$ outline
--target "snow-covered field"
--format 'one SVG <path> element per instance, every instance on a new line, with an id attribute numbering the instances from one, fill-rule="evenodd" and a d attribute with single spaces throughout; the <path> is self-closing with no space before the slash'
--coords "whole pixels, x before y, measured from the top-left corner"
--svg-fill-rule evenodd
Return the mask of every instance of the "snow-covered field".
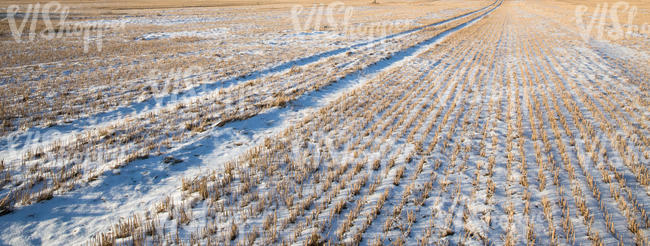
<path id="1" fill-rule="evenodd" d="M 291 244 L 412 245 L 526 245 L 648 245 L 650 241 L 650 130 L 648 35 L 630 35 L 624 40 L 585 38 L 582 27 L 561 18 L 578 5 L 561 1 L 445 0 L 430 2 L 407 1 L 335 3 L 329 16 L 326 5 L 256 4 L 209 8 L 134 9 L 99 15 L 75 14 L 68 22 L 109 26 L 102 34 L 102 48 L 81 49 L 82 39 L 74 36 L 17 43 L 5 26 L 0 37 L 4 61 L 0 61 L 0 114 L 0 245 L 156 245 L 160 244 L 241 245 Z M 636 1 L 642 21 L 650 5 Z M 314 26 L 314 12 L 323 22 Z"/>

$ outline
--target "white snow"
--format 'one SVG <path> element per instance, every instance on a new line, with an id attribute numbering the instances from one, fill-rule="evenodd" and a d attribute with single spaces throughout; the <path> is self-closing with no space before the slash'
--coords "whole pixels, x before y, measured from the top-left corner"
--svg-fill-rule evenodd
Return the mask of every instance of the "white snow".
<path id="1" fill-rule="evenodd" d="M 130 25 L 155 25 L 164 26 L 184 24 L 204 23 L 217 22 L 229 19 L 224 17 L 191 16 L 172 16 L 150 17 L 132 17 L 128 16 L 126 17 L 122 17 L 118 19 L 103 19 L 83 21 L 77 22 L 81 24 L 92 25 L 99 25 L 110 26 L 127 24 Z"/>
<path id="2" fill-rule="evenodd" d="M 206 38 L 225 37 L 229 32 L 229 28 L 215 28 L 210 30 L 200 31 L 189 31 L 171 32 L 167 32 L 149 33 L 136 38 L 138 40 L 147 40 L 162 39 L 182 37 L 193 37 Z"/>

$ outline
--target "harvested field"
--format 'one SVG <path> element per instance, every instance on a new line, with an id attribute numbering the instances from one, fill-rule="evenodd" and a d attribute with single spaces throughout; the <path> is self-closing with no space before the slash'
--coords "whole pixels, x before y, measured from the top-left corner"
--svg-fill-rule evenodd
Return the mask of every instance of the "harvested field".
<path id="1" fill-rule="evenodd" d="M 55 6 L 70 7 L 67 23 L 48 38 L 46 19 L 28 19 L 28 3 L 2 2 L 8 17 L 0 23 L 2 59 L 0 63 L 0 225 L 0 244 L 19 245 L 46 244 L 134 245 L 151 244 L 254 245 L 276 244 L 427 245 L 524 245 L 649 245 L 650 171 L 649 33 L 650 4 L 642 1 L 600 3 L 579 0 L 413 1 L 344 2 L 246 1 L 159 1 L 89 3 L 65 0 Z M 17 24 L 28 20 L 24 35 L 16 35 L 12 21 L 18 16 Z"/>

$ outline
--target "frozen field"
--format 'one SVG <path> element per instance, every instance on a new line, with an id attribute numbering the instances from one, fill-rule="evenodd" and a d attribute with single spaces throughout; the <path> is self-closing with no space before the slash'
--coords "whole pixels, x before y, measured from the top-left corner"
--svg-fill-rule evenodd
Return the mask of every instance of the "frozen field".
<path id="1" fill-rule="evenodd" d="M 364 1 L 324 2 L 234 1 L 91 3 L 64 0 L 55 6 L 71 8 L 66 19 L 50 13 L 56 31 L 48 37 L 47 15 L 30 13 L 29 3 L 0 2 L 3 8 L 0 25 L 0 209 L 0 245 L 325 245 L 650 245 L 650 30 L 650 4 L 641 0 L 614 3 L 580 0 L 516 0 Z"/>

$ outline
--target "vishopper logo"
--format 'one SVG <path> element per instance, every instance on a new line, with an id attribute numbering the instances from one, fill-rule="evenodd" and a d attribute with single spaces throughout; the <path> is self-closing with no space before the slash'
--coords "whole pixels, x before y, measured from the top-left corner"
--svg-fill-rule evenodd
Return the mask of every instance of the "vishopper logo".
<path id="1" fill-rule="evenodd" d="M 209 73 L 199 66 L 191 66 L 187 68 L 172 69 L 168 71 L 163 71 L 156 69 L 150 70 L 147 78 L 149 81 L 145 87 L 145 91 L 149 91 L 154 94 L 155 106 L 164 106 L 170 103 L 196 97 L 203 91 L 207 91 L 206 85 L 209 81 Z"/>
<path id="2" fill-rule="evenodd" d="M 589 13 L 589 7 L 584 5 L 580 5 L 575 10 L 576 23 L 580 30 L 580 34 L 584 41 L 588 41 L 593 38 L 601 40 L 606 37 L 612 40 L 626 39 L 641 34 L 649 35 L 650 31 L 647 22 L 640 26 L 633 23 L 634 19 L 638 13 L 638 8 L 626 2 L 618 2 L 611 5 L 607 3 L 597 4 L 590 16 Z M 595 36 L 591 35 L 595 32 Z"/>
<path id="3" fill-rule="evenodd" d="M 291 16 L 293 27 L 296 32 L 305 32 L 311 30 L 320 30 L 323 28 L 331 28 L 338 31 L 345 29 L 349 26 L 349 21 L 353 12 L 353 7 L 345 7 L 344 3 L 340 2 L 334 2 L 326 6 L 323 4 L 318 5 L 314 4 L 309 11 L 306 11 L 304 6 L 300 5 L 294 5 L 291 10 Z M 335 13 L 338 13 L 343 11 L 343 18 L 335 18 Z"/>
<path id="4" fill-rule="evenodd" d="M 7 9 L 6 17 L 13 37 L 16 42 L 21 43 L 27 41 L 34 41 L 37 37 L 47 40 L 52 40 L 56 38 L 71 37 L 79 37 L 83 38 L 83 45 L 84 53 L 89 53 L 90 43 L 94 38 L 98 52 L 102 50 L 103 31 L 108 29 L 115 28 L 124 28 L 124 24 L 105 24 L 76 22 L 72 23 L 67 23 L 67 17 L 71 8 L 62 5 L 58 2 L 49 2 L 43 5 L 39 3 L 26 5 L 22 7 L 19 5 L 10 5 Z M 38 30 L 40 22 L 45 26 L 40 30 Z M 53 21 L 54 16 L 58 16 L 58 21 Z M 28 30 L 25 29 L 29 25 Z M 20 18 L 20 23 L 17 22 Z M 24 34 L 27 30 L 27 35 Z"/>
<path id="5" fill-rule="evenodd" d="M 42 149 L 48 145 L 51 140 L 60 139 L 63 135 L 63 133 L 55 129 L 51 129 L 43 132 L 39 131 L 31 131 L 24 135 L 13 134 L 6 137 L 0 141 L 0 146 L 5 150 L 14 151 L 25 152 L 31 149 L 35 149 L 40 148 Z"/>
<path id="6" fill-rule="evenodd" d="M 334 2 L 328 5 L 321 4 L 312 6 L 307 8 L 301 5 L 294 5 L 291 10 L 291 18 L 294 30 L 298 34 L 314 31 L 330 31 L 328 32 L 318 33 L 328 38 L 333 39 L 344 35 L 348 37 L 354 35 L 363 36 L 371 38 L 382 37 L 387 35 L 393 30 L 398 28 L 394 22 L 382 22 L 360 23 L 354 25 L 350 23 L 355 8 L 348 6 L 341 2 Z"/>

